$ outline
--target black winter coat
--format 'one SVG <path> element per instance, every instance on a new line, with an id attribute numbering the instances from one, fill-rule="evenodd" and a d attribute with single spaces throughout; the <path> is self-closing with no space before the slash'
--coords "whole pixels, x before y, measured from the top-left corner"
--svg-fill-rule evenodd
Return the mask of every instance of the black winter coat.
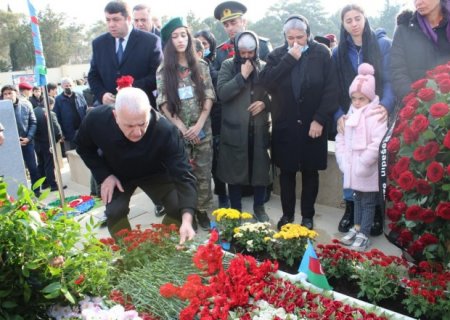
<path id="1" fill-rule="evenodd" d="M 266 66 L 260 74 L 260 78 L 263 84 L 272 97 L 272 142 L 273 162 L 280 168 L 287 171 L 310 170 L 325 170 L 327 166 L 327 128 L 331 121 L 334 113 L 338 107 L 338 85 L 336 71 L 331 56 L 330 50 L 323 45 L 313 41 L 308 41 L 309 48 L 298 61 L 289 54 L 287 43 L 271 52 L 268 57 Z M 314 139 L 309 137 L 310 124 L 314 119 L 324 127 L 321 137 Z"/>
<path id="2" fill-rule="evenodd" d="M 394 92 L 399 99 L 403 98 L 411 89 L 410 87 L 413 82 L 425 76 L 427 70 L 429 70 L 440 64 L 447 63 L 450 59 L 450 44 L 447 38 L 447 46 L 438 47 L 424 34 L 420 27 L 415 13 L 411 11 L 403 11 L 397 18 L 397 28 L 394 35 L 391 51 L 391 75 Z"/>

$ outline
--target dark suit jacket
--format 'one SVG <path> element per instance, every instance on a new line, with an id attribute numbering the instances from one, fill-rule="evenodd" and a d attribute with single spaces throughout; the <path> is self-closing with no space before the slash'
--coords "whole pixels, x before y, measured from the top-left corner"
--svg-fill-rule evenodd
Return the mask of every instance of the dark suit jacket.
<path id="1" fill-rule="evenodd" d="M 39 106 L 34 109 L 35 114 L 37 123 L 37 129 L 34 138 L 36 142 L 45 143 L 49 144 L 49 139 L 47 122 L 45 114 L 46 112 L 44 108 Z M 51 119 L 53 123 L 54 133 L 54 137 L 56 142 L 60 140 L 62 136 L 62 132 L 55 113 L 51 110 Z"/>
<path id="2" fill-rule="evenodd" d="M 101 104 L 103 95 L 108 92 L 116 95 L 116 79 L 125 75 L 130 75 L 135 79 L 133 86 L 141 89 L 145 91 L 149 97 L 152 106 L 156 106 L 152 91 L 156 90 L 156 71 L 162 59 L 161 40 L 153 34 L 141 31 L 137 29 L 133 28 L 130 34 L 123 56 L 122 61 L 119 66 L 116 54 L 115 39 L 110 33 L 103 34 L 93 40 L 92 44 L 93 52 L 90 70 L 88 74 L 88 78 L 89 84 L 97 99 Z"/>

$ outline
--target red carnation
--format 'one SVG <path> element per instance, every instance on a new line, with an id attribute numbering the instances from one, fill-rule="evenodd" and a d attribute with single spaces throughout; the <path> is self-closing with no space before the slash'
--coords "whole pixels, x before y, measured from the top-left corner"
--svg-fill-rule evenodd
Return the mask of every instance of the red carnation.
<path id="1" fill-rule="evenodd" d="M 412 143 L 417 141 L 419 136 L 419 133 L 415 131 L 408 127 L 406 127 L 403 133 L 404 142 L 407 144 L 412 144 Z"/>
<path id="2" fill-rule="evenodd" d="M 409 170 L 410 160 L 410 158 L 408 157 L 401 157 L 397 162 L 396 166 L 395 164 L 396 169 L 398 172 L 402 172 L 408 170 Z"/>
<path id="3" fill-rule="evenodd" d="M 399 138 L 395 137 L 393 138 L 391 138 L 387 144 L 387 149 L 390 154 L 394 154 L 398 152 L 400 147 L 400 142 Z M 449 138 L 449 146 L 450 144 L 450 136 Z"/>
<path id="4" fill-rule="evenodd" d="M 418 162 L 422 162 L 426 160 L 428 158 L 425 147 L 419 146 L 414 150 L 413 155 L 414 160 L 415 160 Z"/>
<path id="5" fill-rule="evenodd" d="M 121 77 L 116 80 L 117 87 L 117 91 L 118 90 L 128 87 L 132 87 L 134 80 L 134 78 L 133 77 L 129 75 L 126 75 Z"/>
<path id="6" fill-rule="evenodd" d="M 432 189 L 431 185 L 425 180 L 423 179 L 419 179 L 418 181 L 417 179 L 416 189 L 419 194 L 423 195 L 427 195 L 431 193 Z"/>
<path id="7" fill-rule="evenodd" d="M 450 149 L 450 131 L 447 131 L 447 134 L 445 135 L 443 143 L 446 148 Z"/>
<path id="8" fill-rule="evenodd" d="M 442 94 L 445 94 L 450 92 L 450 79 L 445 79 L 438 82 L 439 87 Z"/>
<path id="9" fill-rule="evenodd" d="M 404 128 L 407 127 L 408 123 L 407 120 L 400 120 L 395 126 L 394 131 L 393 129 L 393 134 L 394 136 L 398 135 L 403 132 Z"/>
<path id="10" fill-rule="evenodd" d="M 426 246 L 433 244 L 435 244 L 439 242 L 438 238 L 434 235 L 429 233 L 425 233 L 417 240 L 423 243 Z"/>
<path id="11" fill-rule="evenodd" d="M 391 188 L 388 193 L 388 196 L 391 201 L 396 202 L 400 201 L 402 199 L 403 195 L 403 194 L 399 189 L 395 188 Z"/>
<path id="12" fill-rule="evenodd" d="M 411 128 L 415 131 L 419 132 L 423 132 L 426 131 L 429 125 L 429 121 L 427 117 L 421 114 L 415 116 L 411 125 Z"/>
<path id="13" fill-rule="evenodd" d="M 406 211 L 406 212 L 405 216 L 407 220 L 416 221 L 420 220 L 420 216 L 423 210 L 424 209 L 417 205 L 411 205 Z"/>
<path id="14" fill-rule="evenodd" d="M 407 191 L 411 190 L 415 187 L 416 183 L 416 179 L 412 172 L 410 171 L 404 171 L 406 172 L 402 172 L 397 180 L 397 182 L 402 189 Z"/>
<path id="15" fill-rule="evenodd" d="M 436 219 L 436 215 L 434 211 L 430 209 L 426 209 L 422 211 L 420 215 L 420 220 L 421 220 L 425 223 L 431 223 L 435 221 Z"/>
<path id="16" fill-rule="evenodd" d="M 428 79 L 420 79 L 411 84 L 411 88 L 415 90 L 418 90 L 425 87 L 428 81 Z"/>
<path id="17" fill-rule="evenodd" d="M 423 101 L 430 101 L 434 99 L 435 97 L 435 92 L 433 89 L 429 88 L 423 88 L 419 90 L 417 94 L 418 98 L 419 98 Z"/>
<path id="18" fill-rule="evenodd" d="M 389 218 L 392 222 L 396 222 L 399 221 L 402 215 L 402 214 L 397 208 L 393 207 L 394 208 L 388 208 L 386 211 L 386 213 Z"/>
<path id="19" fill-rule="evenodd" d="M 398 240 L 399 244 L 404 246 L 408 244 L 413 240 L 413 236 L 412 232 L 407 229 L 404 229 L 401 231 L 400 232 Z"/>
<path id="20" fill-rule="evenodd" d="M 400 119 L 404 120 L 408 120 L 412 118 L 416 112 L 416 110 L 414 107 L 410 105 L 406 105 L 406 106 L 402 108 L 399 114 Z"/>
<path id="21" fill-rule="evenodd" d="M 402 213 L 404 213 L 408 207 L 407 206 L 405 202 L 398 202 L 394 204 L 394 208 L 395 208 Z"/>
<path id="22" fill-rule="evenodd" d="M 436 215 L 446 220 L 450 220 L 450 202 L 440 202 L 437 207 L 436 210 Z"/>
<path id="23" fill-rule="evenodd" d="M 408 94 L 402 99 L 402 101 L 404 105 L 408 104 L 408 102 L 412 99 L 416 97 L 415 93 L 413 92 L 412 92 Z"/>
<path id="24" fill-rule="evenodd" d="M 427 171 L 427 176 L 428 180 L 435 183 L 441 180 L 444 174 L 444 169 L 441 164 L 435 161 L 434 161 L 428 166 Z"/>
<path id="25" fill-rule="evenodd" d="M 430 159 L 434 158 L 439 152 L 440 147 L 438 143 L 435 141 L 431 141 L 427 143 L 424 148 L 425 148 L 425 152 L 427 153 L 427 158 Z"/>
<path id="26" fill-rule="evenodd" d="M 85 278 L 85 277 L 82 273 L 75 281 L 74 279 L 74 284 L 79 285 L 80 285 L 84 282 Z"/>
<path id="27" fill-rule="evenodd" d="M 449 105 L 445 103 L 441 102 L 437 102 L 439 103 L 434 103 L 430 108 L 430 114 L 435 118 L 440 118 L 446 115 L 449 111 Z"/>
<path id="28" fill-rule="evenodd" d="M 411 106 L 415 109 L 417 109 L 417 108 L 420 104 L 420 100 L 415 97 L 411 98 L 408 102 L 407 105 Z"/>

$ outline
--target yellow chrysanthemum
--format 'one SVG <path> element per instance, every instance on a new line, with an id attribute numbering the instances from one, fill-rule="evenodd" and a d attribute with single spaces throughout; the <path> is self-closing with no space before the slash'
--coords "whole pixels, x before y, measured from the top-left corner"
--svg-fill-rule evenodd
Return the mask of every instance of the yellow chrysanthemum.
<path id="1" fill-rule="evenodd" d="M 250 213 L 246 212 L 244 212 L 241 214 L 241 218 L 244 219 L 252 219 L 253 217 Z"/>

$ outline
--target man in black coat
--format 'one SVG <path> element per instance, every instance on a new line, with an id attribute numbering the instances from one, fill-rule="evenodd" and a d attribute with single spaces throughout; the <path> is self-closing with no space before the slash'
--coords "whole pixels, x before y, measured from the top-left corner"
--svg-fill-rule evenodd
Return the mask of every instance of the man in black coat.
<path id="1" fill-rule="evenodd" d="M 156 71 L 162 59 L 161 44 L 160 38 L 153 34 L 142 31 L 132 27 L 130 11 L 128 5 L 122 1 L 110 1 L 105 8 L 105 16 L 109 32 L 101 35 L 92 41 L 93 52 L 90 70 L 88 74 L 88 78 L 89 84 L 96 97 L 97 101 L 101 104 L 113 105 L 115 101 L 116 88 L 117 86 L 116 81 L 120 76 L 129 75 L 134 78 L 133 86 L 140 88 L 145 91 L 149 98 L 152 106 L 156 106 L 155 99 L 152 93 L 156 88 Z"/>
<path id="2" fill-rule="evenodd" d="M 130 229 L 130 224 L 127 217 L 129 210 L 129 203 L 132 195 L 136 188 L 140 187 L 150 198 L 163 204 L 167 213 L 162 223 L 179 223 L 180 227 L 180 237 L 181 243 L 196 236 L 192 226 L 194 209 L 197 205 L 196 179 L 189 164 L 183 141 L 180 136 L 177 128 L 153 109 L 150 105 L 148 98 L 141 89 L 128 87 L 120 90 L 115 101 L 115 107 L 107 106 L 100 106 L 93 109 L 88 113 L 79 130 L 76 141 L 77 146 L 76 150 L 101 186 L 101 197 L 106 206 L 105 212 L 109 231 L 112 236 L 122 229 Z M 100 156 L 98 149 L 102 151 Z"/>
<path id="3" fill-rule="evenodd" d="M 34 138 L 35 142 L 34 146 L 38 162 L 38 169 L 41 176 L 47 178 L 42 185 L 43 188 L 51 187 L 51 191 L 59 190 L 55 179 L 53 155 L 50 151 L 50 141 L 48 131 L 47 117 L 48 117 L 45 105 L 39 105 L 33 110 L 36 116 L 37 128 Z M 62 137 L 62 132 L 55 113 L 52 110 L 50 114 L 54 130 L 54 139 L 57 144 Z M 49 96 L 49 107 L 52 108 L 55 103 L 55 99 Z"/>

